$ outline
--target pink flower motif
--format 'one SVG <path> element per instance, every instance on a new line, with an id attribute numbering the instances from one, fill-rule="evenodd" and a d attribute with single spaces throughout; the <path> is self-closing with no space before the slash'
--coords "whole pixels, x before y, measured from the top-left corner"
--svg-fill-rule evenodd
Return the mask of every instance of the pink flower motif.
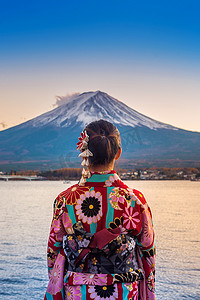
<path id="1" fill-rule="evenodd" d="M 113 188 L 109 195 L 109 201 L 112 207 L 118 210 L 123 210 L 125 206 L 126 207 L 129 207 L 131 204 L 131 196 L 127 190 L 119 187 L 114 187 L 116 188 Z"/>
<path id="2" fill-rule="evenodd" d="M 73 225 L 68 213 L 66 212 L 64 212 L 62 216 L 62 222 L 65 230 L 68 234 L 68 229 L 70 228 L 71 228 L 71 230 Z"/>
<path id="3" fill-rule="evenodd" d="M 61 219 L 54 219 L 53 222 L 52 227 L 55 233 L 56 237 L 56 241 L 57 241 L 61 242 L 63 238 L 64 235 L 66 235 L 66 232 L 62 224 Z"/>
<path id="4" fill-rule="evenodd" d="M 143 232 L 141 238 L 141 243 L 143 247 L 148 247 L 152 244 L 154 235 L 154 232 L 152 223 L 150 214 L 148 210 L 144 210 L 142 214 L 142 222 Z"/>
<path id="5" fill-rule="evenodd" d="M 96 194 L 94 190 L 91 191 L 90 192 L 88 191 L 84 193 L 86 194 L 81 194 L 80 199 L 78 199 L 77 204 L 75 207 L 76 211 L 77 216 L 78 214 L 78 219 L 85 223 L 87 222 L 89 224 L 93 223 L 97 223 L 97 221 L 99 221 L 102 216 L 102 195 L 98 191 Z"/>
<path id="6" fill-rule="evenodd" d="M 74 286 L 66 285 L 65 288 L 65 300 L 81 300 L 81 287 L 77 285 L 78 286 Z"/>
<path id="7" fill-rule="evenodd" d="M 106 285 L 107 281 L 107 275 L 105 274 L 101 274 L 83 273 L 74 273 L 74 275 L 73 280 L 74 284 L 81 285 L 85 284 L 88 285 Z"/>
<path id="8" fill-rule="evenodd" d="M 139 214 L 139 212 L 133 212 L 135 211 L 133 207 L 128 207 L 130 208 L 125 208 L 125 212 L 122 214 L 123 218 L 123 224 L 125 228 L 130 229 L 136 229 L 137 226 L 140 221 Z"/>
<path id="9" fill-rule="evenodd" d="M 146 258 L 146 260 L 152 271 L 153 273 L 155 270 L 155 256 L 156 258 L 155 253 L 154 255 Z"/>
<path id="10" fill-rule="evenodd" d="M 115 173 L 113 175 L 109 176 L 109 179 L 105 181 L 105 186 L 112 186 L 115 181 L 119 180 L 119 176 Z"/>
<path id="11" fill-rule="evenodd" d="M 62 242 L 61 241 L 63 240 L 63 236 L 66 235 L 68 229 L 71 228 L 72 228 L 72 222 L 68 214 L 69 213 L 64 212 L 61 217 L 62 218 L 56 219 L 54 219 L 52 223 L 51 230 L 53 230 L 55 233 L 56 237 L 56 241 Z"/>
<path id="12" fill-rule="evenodd" d="M 50 278 L 49 283 L 46 291 L 52 295 L 56 295 L 59 291 L 60 292 L 63 287 L 64 276 L 65 258 L 65 257 L 60 254 L 58 254 L 56 261 L 50 275 Z"/>

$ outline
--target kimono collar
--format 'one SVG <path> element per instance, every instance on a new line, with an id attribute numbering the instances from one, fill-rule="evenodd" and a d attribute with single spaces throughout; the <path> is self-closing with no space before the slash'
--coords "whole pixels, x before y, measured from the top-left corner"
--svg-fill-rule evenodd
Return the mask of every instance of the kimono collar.
<path id="1" fill-rule="evenodd" d="M 87 178 L 86 182 L 95 182 L 97 183 L 109 181 L 110 178 L 111 180 L 112 181 L 119 179 L 119 178 L 115 170 L 111 170 L 111 171 L 94 172 L 89 172 L 91 173 L 91 177 L 89 178 Z M 113 179 L 111 179 L 112 176 Z"/>

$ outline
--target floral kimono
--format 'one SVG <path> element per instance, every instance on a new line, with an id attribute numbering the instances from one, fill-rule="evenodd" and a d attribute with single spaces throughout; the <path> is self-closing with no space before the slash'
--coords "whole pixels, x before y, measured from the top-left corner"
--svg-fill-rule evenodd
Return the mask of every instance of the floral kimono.
<path id="1" fill-rule="evenodd" d="M 121 181 L 115 171 L 108 172 L 93 172 L 86 182 L 84 186 L 74 185 L 58 195 L 54 203 L 54 212 L 49 237 L 47 254 L 49 275 L 49 282 L 44 300 L 59 300 L 64 299 L 85 300 L 121 300 L 125 299 L 144 300 L 155 300 L 155 288 L 154 284 L 155 268 L 155 250 L 151 211 L 142 193 L 137 190 L 130 188 Z"/>

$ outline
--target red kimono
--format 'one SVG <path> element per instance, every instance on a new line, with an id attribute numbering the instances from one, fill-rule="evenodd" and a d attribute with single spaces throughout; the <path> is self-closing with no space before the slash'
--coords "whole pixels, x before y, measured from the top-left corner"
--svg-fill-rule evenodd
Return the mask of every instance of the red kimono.
<path id="1" fill-rule="evenodd" d="M 59 300 L 63 299 L 86 300 L 121 300 L 126 299 L 145 300 L 155 299 L 155 288 L 154 284 L 155 272 L 155 254 L 154 235 L 151 211 L 142 193 L 125 185 L 114 171 L 109 172 L 93 173 L 84 186 L 74 185 L 58 195 L 54 203 L 54 212 L 49 237 L 47 254 L 49 273 L 49 282 L 45 296 L 45 300 Z"/>

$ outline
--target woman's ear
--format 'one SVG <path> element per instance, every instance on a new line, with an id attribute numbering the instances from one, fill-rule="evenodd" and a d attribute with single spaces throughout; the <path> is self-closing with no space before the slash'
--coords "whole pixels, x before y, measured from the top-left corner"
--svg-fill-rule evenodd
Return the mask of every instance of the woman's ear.
<path id="1" fill-rule="evenodd" d="M 115 157 L 115 160 L 118 160 L 120 157 L 122 152 L 122 148 L 119 148 L 117 153 Z"/>

